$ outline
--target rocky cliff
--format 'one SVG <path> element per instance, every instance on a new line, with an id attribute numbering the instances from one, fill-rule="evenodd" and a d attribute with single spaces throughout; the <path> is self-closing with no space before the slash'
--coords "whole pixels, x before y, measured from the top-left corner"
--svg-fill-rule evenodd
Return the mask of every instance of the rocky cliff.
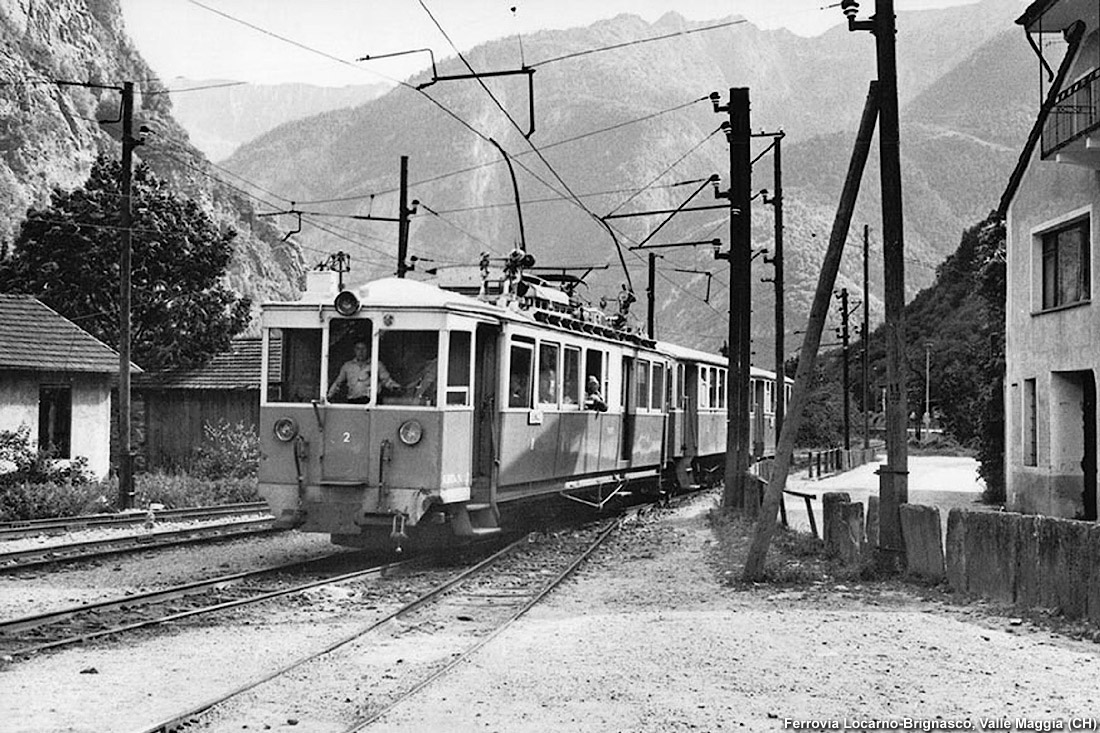
<path id="1" fill-rule="evenodd" d="M 122 82 L 135 82 L 135 130 L 145 125 L 144 142 L 135 155 L 209 211 L 221 226 L 238 229 L 237 250 L 228 277 L 231 287 L 258 300 L 296 293 L 302 266 L 300 253 L 295 245 L 281 243 L 281 235 L 267 220 L 253 218 L 253 201 L 213 179 L 221 176 L 189 142 L 186 131 L 173 119 L 169 94 L 127 39 L 118 0 L 0 0 L 0 155 L 0 242 L 12 242 L 28 207 L 44 206 L 53 187 L 72 188 L 82 185 L 97 154 L 118 154 L 120 125 L 100 121 L 118 120 Z"/>

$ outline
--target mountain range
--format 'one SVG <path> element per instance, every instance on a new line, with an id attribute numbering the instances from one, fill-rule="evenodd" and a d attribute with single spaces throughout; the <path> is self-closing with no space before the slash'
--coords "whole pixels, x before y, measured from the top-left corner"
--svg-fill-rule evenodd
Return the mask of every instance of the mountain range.
<path id="1" fill-rule="evenodd" d="M 336 234 L 313 230 L 298 236 L 314 250 L 346 249 L 353 255 L 355 280 L 368 279 L 394 270 L 396 226 L 339 217 L 396 216 L 398 156 L 410 156 L 410 197 L 422 201 L 412 226 L 410 252 L 438 266 L 475 262 L 481 250 L 503 255 L 520 240 L 509 168 L 490 138 L 504 148 L 515 167 L 528 248 L 541 265 L 611 265 L 589 276 L 589 297 L 614 296 L 624 279 L 612 239 L 598 218 L 607 214 L 676 208 L 712 173 L 729 183 L 729 149 L 707 95 L 716 90 L 724 102 L 731 87 L 750 88 L 753 130 L 785 132 L 783 152 L 789 350 L 807 313 L 869 82 L 875 75 L 874 39 L 839 27 L 813 39 L 742 23 L 658 42 L 621 46 L 625 42 L 704 27 L 671 12 L 652 24 L 627 14 L 583 28 L 535 33 L 524 38 L 522 60 L 513 41 L 486 42 L 463 55 L 474 70 L 534 69 L 534 132 L 528 143 L 528 86 L 521 76 L 432 84 L 418 91 L 412 86 L 432 81 L 426 73 L 366 104 L 287 123 L 244 145 L 223 164 L 229 170 L 328 218 Z M 898 14 L 898 51 L 909 290 L 913 292 L 931 283 L 936 266 L 958 243 L 961 232 L 994 208 L 1037 108 L 1036 63 L 1021 30 L 1012 25 L 1024 3 L 986 0 L 970 6 Z M 661 249 L 657 285 L 659 335 L 715 350 L 725 337 L 728 269 L 705 248 Z M 839 286 L 860 288 L 860 225 L 880 221 L 876 154 L 868 164 Z M 728 247 L 728 214 L 722 210 L 677 215 L 651 243 L 667 244 L 721 237 Z M 754 295 L 756 359 L 767 364 L 771 353 L 771 287 L 757 284 Z M 642 240 L 661 220 L 651 216 L 611 221 L 624 248 Z M 758 197 L 753 212 L 754 249 L 771 246 L 771 211 Z M 625 253 L 632 286 L 640 296 L 646 280 L 644 259 L 638 251 Z M 760 139 L 753 186 L 773 189 L 770 160 Z M 439 75 L 469 73 L 461 59 L 441 61 Z M 754 282 L 771 274 L 763 257 L 754 261 Z M 881 265 L 872 264 L 872 292 L 881 288 Z M 706 271 L 715 275 L 712 297 L 705 303 Z M 557 60 L 562 56 L 617 45 L 618 49 Z M 714 203 L 709 186 L 692 203 Z M 872 295 L 872 314 L 881 313 L 879 297 Z"/>
<path id="2" fill-rule="evenodd" d="M 181 90 L 172 94 L 173 116 L 189 134 L 191 143 L 212 161 L 219 161 L 227 157 L 241 145 L 286 122 L 342 108 L 352 108 L 377 97 L 391 87 L 387 84 L 353 85 L 338 87 L 328 87 L 298 83 L 276 84 L 254 84 L 220 80 L 193 80 L 178 78 L 170 82 L 172 87 Z"/>
<path id="3" fill-rule="evenodd" d="M 45 204 L 50 188 L 79 186 L 96 154 L 117 152 L 117 132 L 97 122 L 118 115 L 116 90 L 56 84 L 58 80 L 116 85 L 127 78 L 139 81 L 139 121 L 149 129 L 139 157 L 242 234 L 228 280 L 237 289 L 256 298 L 293 296 L 303 268 L 339 249 L 351 252 L 357 282 L 394 271 L 396 225 L 347 217 L 396 216 L 399 156 L 409 156 L 410 197 L 421 201 L 409 237 L 419 270 L 475 263 L 481 251 L 504 255 L 521 240 L 512 182 L 501 148 L 515 168 L 528 248 L 541 265 L 607 265 L 591 274 L 582 293 L 592 300 L 614 296 L 628 276 L 640 298 L 646 282 L 644 252 L 624 251 L 629 276 L 621 270 L 615 245 L 600 216 L 678 207 L 699 188 L 692 205 L 715 202 L 705 178 L 719 173 L 722 188 L 729 186 L 729 149 L 707 95 L 716 90 L 724 102 L 732 86 L 750 88 L 753 130 L 782 131 L 789 351 L 799 341 L 869 82 L 875 75 L 874 38 L 839 27 L 812 39 L 728 19 L 728 27 L 638 45 L 630 42 L 709 26 L 670 13 L 653 23 L 626 14 L 584 27 L 525 35 L 521 51 L 513 39 L 480 44 L 463 56 L 478 71 L 534 69 L 534 120 L 528 119 L 527 81 L 523 76 L 432 83 L 427 71 L 376 97 L 379 89 L 349 89 L 341 107 L 295 119 L 325 107 L 314 90 L 232 87 L 184 92 L 198 82 L 161 84 L 126 36 L 118 0 L 56 0 L 48 10 L 16 0 L 0 0 L 0 78 L 7 82 L 0 97 L 0 242 L 12 240 L 26 207 Z M 908 287 L 912 293 L 931 282 L 936 265 L 957 246 L 961 232 L 994 208 L 1038 106 L 1036 63 L 1015 20 L 1024 0 L 983 0 L 972 5 L 898 14 L 898 55 Z M 728 268 L 706 247 L 661 249 L 657 277 L 658 336 L 714 350 L 727 332 Z M 878 229 L 877 157 L 871 155 L 838 287 L 858 289 L 861 270 L 859 234 L 864 222 Z M 666 244 L 720 237 L 728 248 L 728 212 L 707 211 L 675 216 L 650 243 Z M 754 336 L 758 362 L 771 365 L 771 287 L 756 283 L 772 271 L 760 256 L 754 262 Z M 608 220 L 624 250 L 649 234 L 660 217 Z M 752 212 L 754 249 L 772 246 L 772 211 L 759 196 Z M 766 138 L 757 140 L 753 187 L 774 190 Z M 193 145 L 191 136 L 214 155 L 259 131 L 216 167 Z M 872 314 L 880 314 L 881 259 L 872 261 Z M 440 60 L 440 75 L 469 72 L 462 59 Z M 872 230 L 872 257 L 881 252 Z M 709 299 L 706 272 L 715 275 Z"/>

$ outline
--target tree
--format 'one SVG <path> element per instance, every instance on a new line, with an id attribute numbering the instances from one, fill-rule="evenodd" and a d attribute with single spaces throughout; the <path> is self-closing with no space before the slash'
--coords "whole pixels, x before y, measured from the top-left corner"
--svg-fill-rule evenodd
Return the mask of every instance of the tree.
<path id="1" fill-rule="evenodd" d="M 231 258 L 235 230 L 222 231 L 193 200 L 180 198 L 143 164 L 134 170 L 132 193 L 133 228 L 131 337 L 133 361 L 144 368 L 191 367 L 228 347 L 230 339 L 245 328 L 250 318 L 250 301 L 227 289 L 221 281 Z M 0 263 L 0 292 L 31 294 L 115 349 L 119 343 L 119 256 L 121 240 L 119 229 L 120 163 L 101 156 L 95 163 L 84 187 L 71 191 L 54 190 L 49 208 L 29 210 L 9 257 Z"/>

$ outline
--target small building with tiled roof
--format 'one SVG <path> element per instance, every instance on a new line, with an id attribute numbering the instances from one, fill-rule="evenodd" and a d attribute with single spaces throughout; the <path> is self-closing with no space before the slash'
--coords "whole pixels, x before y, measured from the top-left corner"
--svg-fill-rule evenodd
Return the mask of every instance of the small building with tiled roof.
<path id="1" fill-rule="evenodd" d="M 119 369 L 119 354 L 32 296 L 0 294 L 0 431 L 15 431 L 25 425 L 33 443 L 44 449 L 51 449 L 57 458 L 85 458 L 91 471 L 98 477 L 106 477 L 110 466 L 110 412 L 111 378 Z M 136 366 L 131 365 L 131 372 L 141 372 Z"/>
<path id="2" fill-rule="evenodd" d="M 144 465 L 147 470 L 187 468 L 195 450 L 203 442 L 205 426 L 225 422 L 253 430 L 258 425 L 262 342 L 260 338 L 237 338 L 232 341 L 229 349 L 214 356 L 205 364 L 194 368 L 147 372 L 135 378 L 134 386 L 144 407 Z"/>

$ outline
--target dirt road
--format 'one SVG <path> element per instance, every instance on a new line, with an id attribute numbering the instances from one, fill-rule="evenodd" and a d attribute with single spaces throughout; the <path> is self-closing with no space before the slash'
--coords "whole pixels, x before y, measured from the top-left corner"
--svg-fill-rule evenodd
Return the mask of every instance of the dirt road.
<path id="1" fill-rule="evenodd" d="M 909 502 L 939 507 L 941 516 L 941 522 L 945 532 L 948 510 L 955 507 L 983 509 L 979 502 L 984 485 L 978 475 L 978 462 L 969 457 L 915 456 L 909 458 Z M 788 479 L 787 488 L 818 497 L 813 503 L 816 519 L 820 527 L 820 496 L 827 492 L 848 492 L 852 500 L 866 504 L 868 495 L 878 495 L 879 477 L 876 473 L 881 461 L 876 461 L 847 472 L 818 480 L 806 478 L 805 470 L 797 472 Z M 792 528 L 809 532 L 809 523 L 804 501 L 788 494 L 785 499 L 788 512 L 788 520 Z"/>

